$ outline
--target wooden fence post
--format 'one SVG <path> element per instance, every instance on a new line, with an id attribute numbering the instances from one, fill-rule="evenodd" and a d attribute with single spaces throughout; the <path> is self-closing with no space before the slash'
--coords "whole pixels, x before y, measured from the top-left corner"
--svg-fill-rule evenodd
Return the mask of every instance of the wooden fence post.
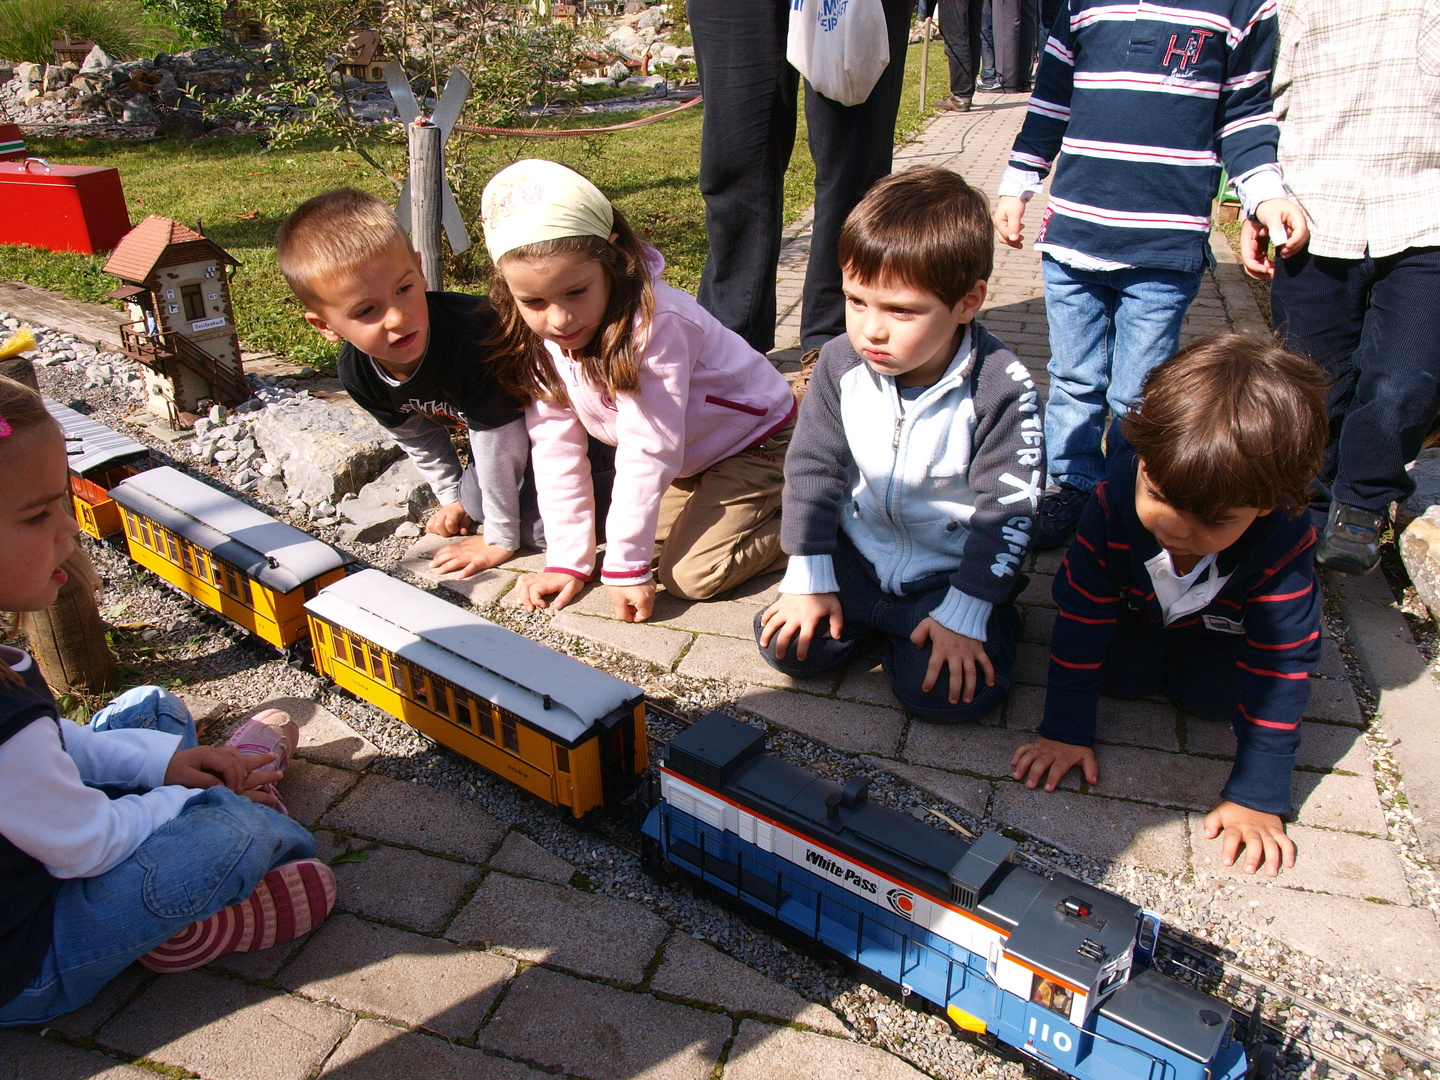
<path id="1" fill-rule="evenodd" d="M 444 135 L 439 127 L 421 118 L 407 125 L 410 187 L 412 237 L 429 290 L 437 291 L 443 289 L 443 268 L 441 244 L 443 164 L 442 151 Z"/>

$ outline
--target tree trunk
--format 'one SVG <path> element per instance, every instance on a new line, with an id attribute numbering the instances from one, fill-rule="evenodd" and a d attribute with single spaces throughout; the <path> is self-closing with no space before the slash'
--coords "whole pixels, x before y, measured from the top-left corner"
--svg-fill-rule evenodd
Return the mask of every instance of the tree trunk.
<path id="1" fill-rule="evenodd" d="M 86 553 L 79 548 L 64 564 L 69 579 L 50 608 L 24 615 L 23 625 L 34 657 L 51 688 L 57 691 L 80 690 L 92 693 L 110 692 L 116 688 L 117 676 L 115 660 L 107 642 L 96 599 L 97 574 Z"/>

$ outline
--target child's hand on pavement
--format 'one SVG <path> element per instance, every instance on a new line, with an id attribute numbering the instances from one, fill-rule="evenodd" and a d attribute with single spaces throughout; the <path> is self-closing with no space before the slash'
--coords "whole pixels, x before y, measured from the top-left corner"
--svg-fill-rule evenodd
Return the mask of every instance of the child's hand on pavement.
<path id="1" fill-rule="evenodd" d="M 795 660 L 805 661 L 816 632 L 822 621 L 827 621 L 831 639 L 839 640 L 844 624 L 842 606 L 836 593 L 805 594 L 801 593 L 782 593 L 762 615 L 762 630 L 759 643 L 762 648 L 768 647 L 773 636 L 776 644 L 775 653 L 777 659 L 784 659 L 791 643 L 795 643 Z"/>
<path id="2" fill-rule="evenodd" d="M 979 687 L 979 678 L 983 670 L 986 686 L 993 686 L 995 679 L 994 668 L 982 642 L 947 629 L 931 617 L 926 617 L 912 633 L 910 639 L 917 648 L 923 648 L 927 641 L 931 644 L 931 654 L 922 688 L 923 692 L 930 692 L 937 683 L 942 667 L 949 667 L 949 703 L 956 706 L 962 698 L 966 704 L 970 703 Z"/>
<path id="3" fill-rule="evenodd" d="M 1266 875 L 1275 878 L 1283 868 L 1293 868 L 1295 861 L 1294 843 L 1286 834 L 1283 820 L 1277 815 L 1257 811 L 1226 800 L 1220 804 L 1204 818 L 1204 831 L 1207 839 L 1214 839 L 1223 833 L 1222 861 L 1225 866 L 1235 865 L 1242 845 L 1245 852 L 1243 871 L 1247 874 L 1255 874 L 1263 862 Z"/>
<path id="4" fill-rule="evenodd" d="M 1281 258 L 1288 258 L 1305 249 L 1309 240 L 1308 222 L 1302 209 L 1293 201 L 1286 199 L 1272 199 L 1259 203 L 1254 212 L 1255 219 L 1268 235 L 1275 238 L 1284 237 L 1283 245 L 1278 249 Z"/>
<path id="5" fill-rule="evenodd" d="M 1018 748 L 1012 757 L 1012 778 L 1016 780 L 1024 779 L 1027 788 L 1033 789 L 1044 780 L 1044 791 L 1053 791 L 1065 774 L 1073 767 L 1079 765 L 1087 782 L 1093 786 L 1099 782 L 1098 764 L 1093 748 L 1051 740 L 1042 736 Z"/>
<path id="6" fill-rule="evenodd" d="M 997 199 L 992 219 L 1003 243 L 1013 248 L 1020 249 L 1023 245 L 1023 218 L 1026 206 L 1026 201 L 1016 196 L 1002 196 Z"/>
<path id="7" fill-rule="evenodd" d="M 269 805 L 274 805 L 274 797 L 251 789 L 282 780 L 283 771 L 265 768 L 277 759 L 275 754 L 247 755 L 234 747 L 205 745 L 177 751 L 170 760 L 164 778 L 164 784 L 206 789 L 221 784 L 233 791 Z"/>
<path id="8" fill-rule="evenodd" d="M 544 597 L 555 596 L 549 605 L 556 611 L 561 610 L 582 591 L 586 582 L 573 575 L 554 571 L 535 574 L 524 574 L 516 584 L 516 598 L 528 612 L 544 608 L 548 605 Z"/>
<path id="9" fill-rule="evenodd" d="M 492 568 L 508 560 L 516 552 L 488 544 L 480 535 L 441 547 L 432 558 L 430 567 L 441 575 L 459 571 L 463 579 L 478 572 Z"/>
<path id="10" fill-rule="evenodd" d="M 643 622 L 653 613 L 656 590 L 653 580 L 644 584 L 629 586 L 607 586 L 614 607 L 616 618 L 626 622 Z"/>
<path id="11" fill-rule="evenodd" d="M 473 525 L 473 521 L 465 510 L 460 502 L 456 501 L 442 506 L 431 515 L 426 524 L 426 533 L 447 537 L 467 534 Z"/>

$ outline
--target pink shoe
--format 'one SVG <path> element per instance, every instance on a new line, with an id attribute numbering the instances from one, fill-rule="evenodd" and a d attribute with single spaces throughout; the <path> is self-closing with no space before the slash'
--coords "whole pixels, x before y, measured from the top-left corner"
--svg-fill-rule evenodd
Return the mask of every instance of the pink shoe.
<path id="1" fill-rule="evenodd" d="M 292 941 L 319 925 L 333 909 L 336 895 L 335 879 L 329 867 L 315 859 L 305 859 L 277 866 L 262 878 L 251 896 L 185 928 L 173 938 L 142 956 L 139 961 L 147 969 L 164 973 L 177 973 L 197 969 L 220 957 L 239 952 L 255 952 Z"/>
<path id="2" fill-rule="evenodd" d="M 291 757 L 298 745 L 299 732 L 298 727 L 288 714 L 278 709 L 268 709 L 260 712 L 244 722 L 226 743 L 250 757 L 276 754 L 276 760 L 268 768 L 283 771 L 288 768 Z M 277 788 L 271 783 L 258 788 L 280 799 Z M 281 801 L 278 810 L 289 815 Z"/>

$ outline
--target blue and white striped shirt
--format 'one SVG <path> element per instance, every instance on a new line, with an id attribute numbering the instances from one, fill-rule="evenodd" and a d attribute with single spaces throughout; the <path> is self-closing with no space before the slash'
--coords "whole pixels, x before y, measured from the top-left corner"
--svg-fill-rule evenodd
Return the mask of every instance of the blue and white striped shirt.
<path id="1" fill-rule="evenodd" d="M 1079 255 L 1089 261 L 1189 271 L 1202 268 L 1221 161 L 1235 181 L 1248 211 L 1265 199 L 1285 196 L 1276 160 L 1278 132 L 1267 85 L 1276 39 L 1276 0 L 1069 0 L 1055 22 L 1043 53 L 1026 121 L 1014 145 L 1002 194 L 1017 194 L 1055 167 L 1047 212 L 1036 239 L 1036 248 Z"/>

